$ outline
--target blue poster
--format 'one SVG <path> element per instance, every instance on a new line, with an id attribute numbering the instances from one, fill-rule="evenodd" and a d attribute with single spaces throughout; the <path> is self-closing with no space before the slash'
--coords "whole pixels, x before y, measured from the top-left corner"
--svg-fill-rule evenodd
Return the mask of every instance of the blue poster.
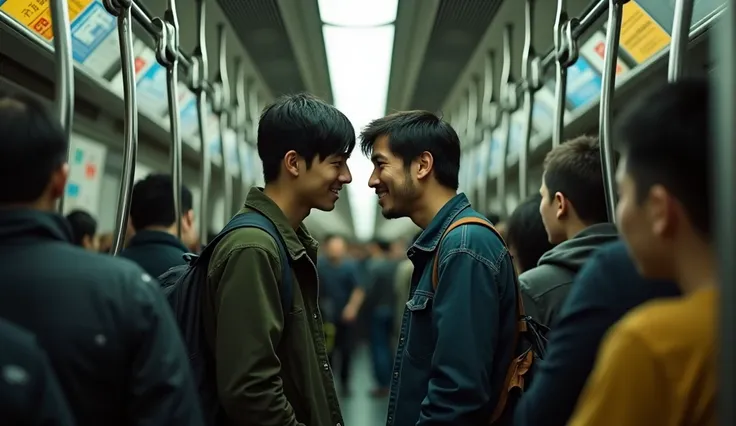
<path id="1" fill-rule="evenodd" d="M 581 56 L 568 70 L 567 89 L 567 99 L 574 109 L 581 107 L 600 96 L 602 81 L 600 74 Z"/>
<path id="2" fill-rule="evenodd" d="M 168 110 L 168 101 L 167 84 L 166 69 L 156 62 L 141 76 L 137 84 L 138 105 L 143 109 L 158 116 Z"/>
<path id="3" fill-rule="evenodd" d="M 501 138 L 503 136 L 503 132 L 500 128 L 493 131 L 490 144 L 490 148 L 488 151 L 488 172 L 490 177 L 497 175 L 502 164 L 501 160 L 502 156 L 502 146 L 503 142 Z"/>
<path id="4" fill-rule="evenodd" d="M 92 4 L 77 17 L 71 25 L 71 35 L 73 54 L 74 59 L 78 62 L 83 63 L 117 26 L 116 19 L 107 12 L 99 0 L 95 0 Z"/>
<path id="5" fill-rule="evenodd" d="M 199 128 L 198 127 L 198 121 L 196 105 L 196 98 L 192 98 L 184 106 L 180 111 L 180 119 L 181 133 L 183 137 L 198 137 Z"/>

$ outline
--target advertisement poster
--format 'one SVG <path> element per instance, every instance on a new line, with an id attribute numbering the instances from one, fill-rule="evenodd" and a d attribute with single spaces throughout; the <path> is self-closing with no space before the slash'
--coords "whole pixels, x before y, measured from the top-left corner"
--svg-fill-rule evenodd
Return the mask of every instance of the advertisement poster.
<path id="1" fill-rule="evenodd" d="M 642 10 L 648 14 L 660 27 L 670 35 L 672 32 L 672 25 L 675 8 L 675 0 L 636 0 L 636 2 Z M 692 28 L 718 8 L 726 3 L 726 0 L 695 0 L 693 5 Z"/>
<path id="2" fill-rule="evenodd" d="M 494 177 L 499 174 L 502 166 L 502 159 L 503 129 L 497 128 L 492 132 L 490 147 L 488 154 L 488 169 L 489 177 Z"/>
<path id="3" fill-rule="evenodd" d="M 99 213 L 101 188 L 107 151 L 105 146 L 77 134 L 73 134 L 71 140 L 70 171 L 66 189 L 65 208 L 65 214 L 75 209 L 81 209 L 96 217 Z"/>
<path id="4" fill-rule="evenodd" d="M 553 127 L 555 100 L 553 91 L 549 87 L 545 86 L 534 94 L 534 106 L 532 112 L 532 116 L 535 133 L 542 135 L 547 135 L 551 134 Z"/>
<path id="5" fill-rule="evenodd" d="M 487 167 L 488 153 L 490 146 L 490 140 L 483 140 L 479 146 L 475 158 L 476 163 L 474 179 L 475 183 L 478 187 L 482 186 L 484 180 L 487 179 Z"/>
<path id="6" fill-rule="evenodd" d="M 521 109 L 514 112 L 511 116 L 511 124 L 509 136 L 509 140 L 508 159 L 517 159 L 523 143 L 523 134 L 525 123 L 524 113 Z"/>
<path id="7" fill-rule="evenodd" d="M 53 38 L 51 19 L 50 0 L 0 0 L 0 10 L 47 41 L 51 41 Z M 69 0 L 67 3 L 70 22 L 74 22 L 75 20 L 94 0 Z"/>
<path id="8" fill-rule="evenodd" d="M 594 69 L 591 66 L 585 58 L 581 57 L 568 69 L 567 94 L 567 100 L 575 110 L 585 105 L 600 96 L 602 82 L 600 74 Z"/>
<path id="9" fill-rule="evenodd" d="M 598 72 L 602 74 L 604 69 L 605 63 L 606 41 L 604 33 L 601 30 L 593 34 L 580 48 L 580 53 Z M 617 59 L 616 74 L 617 78 L 627 73 L 630 69 L 620 58 Z"/>
<path id="10" fill-rule="evenodd" d="M 157 62 L 153 62 L 151 66 L 139 78 L 137 84 L 138 104 L 139 110 L 145 111 L 153 117 L 159 117 L 163 116 L 167 113 L 168 109 L 167 74 L 167 70 Z M 160 120 L 161 121 L 169 122 L 167 120 Z"/>
<path id="11" fill-rule="evenodd" d="M 631 1 L 623 6 L 623 12 L 620 39 L 620 47 L 626 51 L 637 64 L 644 62 L 670 44 L 670 35 L 635 1 Z M 665 3 L 669 0 L 655 0 L 660 3 Z"/>
<path id="12" fill-rule="evenodd" d="M 235 131 L 229 128 L 225 132 L 225 143 L 226 157 L 228 161 L 228 170 L 232 175 L 237 176 L 240 169 L 240 165 L 239 158 L 237 150 L 237 135 Z"/>

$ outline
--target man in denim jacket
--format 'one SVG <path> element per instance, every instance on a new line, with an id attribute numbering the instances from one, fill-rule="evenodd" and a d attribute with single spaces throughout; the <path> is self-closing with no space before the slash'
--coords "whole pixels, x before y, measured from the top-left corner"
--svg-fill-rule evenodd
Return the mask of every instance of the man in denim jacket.
<path id="1" fill-rule="evenodd" d="M 513 353 L 512 342 L 516 325 L 516 293 L 512 261 L 502 241 L 488 228 L 474 224 L 461 226 L 451 231 L 439 242 L 451 223 L 467 217 L 485 218 L 472 208 L 465 194 L 457 194 L 460 157 L 460 141 L 451 126 L 432 113 L 421 111 L 396 113 L 372 122 L 361 134 L 361 150 L 372 159 L 375 167 L 368 184 L 376 190 L 383 215 L 388 219 L 408 217 L 424 231 L 407 252 L 414 266 L 410 295 L 404 312 L 392 377 L 387 426 L 474 425 L 488 423 L 501 393 L 506 372 Z M 437 291 L 433 291 L 432 268 L 434 256 L 438 256 L 439 276 Z"/>

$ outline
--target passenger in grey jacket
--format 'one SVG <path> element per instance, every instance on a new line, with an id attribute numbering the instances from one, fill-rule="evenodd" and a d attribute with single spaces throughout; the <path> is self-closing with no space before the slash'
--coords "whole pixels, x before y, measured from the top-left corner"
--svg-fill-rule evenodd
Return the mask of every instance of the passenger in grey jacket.
<path id="1" fill-rule="evenodd" d="M 618 238 L 615 226 L 608 221 L 602 176 L 598 139 L 587 136 L 580 136 L 553 149 L 547 154 L 544 164 L 544 173 L 540 190 L 541 198 L 539 209 L 549 242 L 557 245 L 540 258 L 537 266 L 521 274 L 519 279 L 526 312 L 539 322 L 548 326 L 553 324 L 576 275 L 597 248 Z"/>

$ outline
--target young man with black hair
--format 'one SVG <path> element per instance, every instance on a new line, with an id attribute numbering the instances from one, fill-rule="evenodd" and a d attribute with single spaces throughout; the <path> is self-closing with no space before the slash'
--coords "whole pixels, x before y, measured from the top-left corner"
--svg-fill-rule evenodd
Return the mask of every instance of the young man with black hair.
<path id="1" fill-rule="evenodd" d="M 526 312 L 543 325 L 552 326 L 573 282 L 575 276 L 596 249 L 617 239 L 616 227 L 608 220 L 603 182 L 599 143 L 596 137 L 580 136 L 552 149 L 546 156 L 540 192 L 542 196 L 539 209 L 549 242 L 556 245 L 539 259 L 538 265 L 519 276 Z"/>
<path id="2" fill-rule="evenodd" d="M 258 129 L 257 149 L 263 165 L 265 188 L 251 188 L 241 212 L 258 212 L 274 224 L 286 249 L 293 277 L 291 306 L 282 306 L 281 291 L 284 280 L 278 243 L 264 230 L 250 227 L 233 230 L 217 244 L 208 266 L 208 290 L 205 294 L 204 315 L 208 341 L 215 355 L 219 398 L 229 425 L 340 425 L 343 421 L 325 346 L 321 314 L 318 308 L 319 280 L 316 266 L 318 245 L 302 223 L 312 209 L 333 210 L 341 190 L 352 178 L 346 162 L 355 146 L 355 131 L 346 116 L 332 106 L 306 93 L 281 97 L 261 113 Z"/>
<path id="3" fill-rule="evenodd" d="M 539 211 L 539 207 L 542 199 L 540 193 L 530 197 L 518 205 L 507 220 L 505 238 L 512 256 L 517 273 L 519 274 L 536 267 L 541 257 L 556 246 L 550 243 Z"/>
<path id="4" fill-rule="evenodd" d="M 711 127 L 712 101 L 708 81 L 689 80 L 666 85 L 643 97 L 621 119 L 617 138 L 624 155 L 617 172 L 619 199 L 617 210 L 618 225 L 639 271 L 644 277 L 674 280 L 683 292 L 683 297 L 650 302 L 629 313 L 609 332 L 599 352 L 595 367 L 582 394 L 570 424 L 574 426 L 597 425 L 696 426 L 716 424 L 718 303 L 717 261 L 713 241 L 713 200 L 711 196 Z"/>
<path id="5" fill-rule="evenodd" d="M 47 353 L 78 424 L 82 426 L 163 425 L 202 425 L 203 421 L 187 355 L 169 307 L 155 280 L 132 262 L 86 251 L 72 244 L 68 222 L 55 212 L 57 201 L 64 192 L 69 173 L 67 154 L 69 143 L 57 120 L 48 114 L 36 100 L 21 97 L 0 95 L 0 160 L 0 181 L 10 183 L 0 193 L 0 257 L 3 267 L 0 283 L 0 316 L 33 333 Z"/>
<path id="6" fill-rule="evenodd" d="M 172 176 L 163 174 L 151 174 L 134 184 L 131 200 L 130 220 L 135 233 L 119 256 L 135 261 L 151 276 L 158 277 L 174 266 L 186 264 L 183 255 L 191 251 L 188 249 L 196 244 L 198 237 L 194 221 L 193 198 L 192 192 L 183 184 L 181 190 L 181 240 L 177 236 L 174 197 L 174 186 Z"/>
<path id="7" fill-rule="evenodd" d="M 390 219 L 408 216 L 423 232 L 408 251 L 414 270 L 409 299 L 403 315 L 402 328 L 392 374 L 387 426 L 423 425 L 475 425 L 488 423 L 501 394 L 508 366 L 515 352 L 513 342 L 517 321 L 517 295 L 512 261 L 501 239 L 488 227 L 476 224 L 460 226 L 446 233 L 452 224 L 463 219 L 473 218 L 488 223 L 487 219 L 473 209 L 464 194 L 457 194 L 460 159 L 460 141 L 453 128 L 434 114 L 422 110 L 396 113 L 372 122 L 361 134 L 361 150 L 372 159 L 375 166 L 368 185 L 376 190 L 383 216 Z M 435 256 L 438 262 L 436 292 L 433 277 Z"/>
<path id="8" fill-rule="evenodd" d="M 66 216 L 66 218 L 71 228 L 72 234 L 72 242 L 76 245 L 81 247 L 87 250 L 95 252 L 99 251 L 99 243 L 96 236 L 97 228 L 97 221 L 87 212 L 80 210 L 74 210 Z"/>

